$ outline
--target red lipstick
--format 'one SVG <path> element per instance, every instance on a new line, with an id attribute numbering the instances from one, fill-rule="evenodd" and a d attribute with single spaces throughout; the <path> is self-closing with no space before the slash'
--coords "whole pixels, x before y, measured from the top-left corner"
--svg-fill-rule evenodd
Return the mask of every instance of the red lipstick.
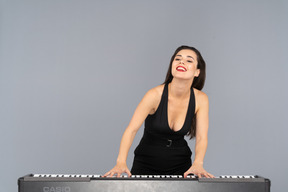
<path id="1" fill-rule="evenodd" d="M 175 69 L 178 71 L 182 72 L 186 72 L 188 70 L 186 68 L 182 66 L 179 66 Z"/>

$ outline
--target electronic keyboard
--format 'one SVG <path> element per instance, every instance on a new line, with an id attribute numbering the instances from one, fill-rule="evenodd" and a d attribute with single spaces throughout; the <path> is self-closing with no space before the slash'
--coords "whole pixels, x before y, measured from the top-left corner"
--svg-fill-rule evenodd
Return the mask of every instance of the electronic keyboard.
<path id="1" fill-rule="evenodd" d="M 186 179 L 180 175 L 133 175 L 129 177 L 125 175 L 120 177 L 104 177 L 101 175 L 68 174 L 67 174 L 31 174 L 18 178 L 18 192 L 108 192 L 112 191 L 123 192 L 188 192 L 270 192 L 270 180 L 261 176 L 253 175 L 225 175 L 213 178 L 199 178 L 193 175 L 188 175 Z"/>

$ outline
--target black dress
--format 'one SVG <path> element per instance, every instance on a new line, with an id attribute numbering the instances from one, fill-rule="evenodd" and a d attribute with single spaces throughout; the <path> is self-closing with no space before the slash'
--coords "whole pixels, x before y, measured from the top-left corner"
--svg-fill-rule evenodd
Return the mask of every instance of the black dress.
<path id="1" fill-rule="evenodd" d="M 191 158 L 192 153 L 184 137 L 188 132 L 191 128 L 195 109 L 195 98 L 193 88 L 191 88 L 190 94 L 190 98 L 187 112 L 185 121 L 183 127 L 178 131 L 173 131 L 169 126 L 167 113 L 168 95 L 168 84 L 165 84 L 160 103 L 156 111 L 153 115 L 148 115 L 145 121 L 145 125 L 143 137 L 134 152 L 135 155 L 131 172 L 134 175 L 182 175 L 190 168 L 192 163 Z"/>

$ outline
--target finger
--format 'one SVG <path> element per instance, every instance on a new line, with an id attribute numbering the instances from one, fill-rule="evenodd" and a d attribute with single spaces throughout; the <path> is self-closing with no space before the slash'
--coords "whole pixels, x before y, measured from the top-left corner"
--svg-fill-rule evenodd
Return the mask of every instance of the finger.
<path id="1" fill-rule="evenodd" d="M 211 177 L 209 178 L 215 178 L 215 176 L 209 173 L 207 174 Z"/>
<path id="2" fill-rule="evenodd" d="M 197 176 L 197 172 L 194 171 L 196 170 L 191 170 L 190 172 L 189 170 L 184 173 L 184 178 L 188 178 L 186 177 L 190 174 L 196 176 Z"/>
<path id="3" fill-rule="evenodd" d="M 117 177 L 120 177 L 121 176 L 121 172 L 118 172 L 117 175 Z"/>
<path id="4" fill-rule="evenodd" d="M 103 176 L 103 177 L 107 177 L 110 173 L 111 172 L 106 172 Z"/>
<path id="5" fill-rule="evenodd" d="M 131 177 L 132 174 L 131 173 L 128 169 L 125 171 L 128 175 L 128 177 Z"/>
<path id="6" fill-rule="evenodd" d="M 111 172 L 110 172 L 108 173 L 107 173 L 106 177 L 110 177 Z"/>
<path id="7" fill-rule="evenodd" d="M 183 175 L 184 179 L 185 178 L 187 177 L 187 173 L 185 172 Z"/>
<path id="8" fill-rule="evenodd" d="M 208 178 L 212 178 L 210 174 L 208 173 L 207 173 L 204 175 Z"/>
<path id="9" fill-rule="evenodd" d="M 109 177 L 113 177 L 115 173 L 113 172 L 109 172 L 111 173 L 107 176 Z"/>
<path id="10" fill-rule="evenodd" d="M 201 174 L 207 178 L 212 178 L 212 177 L 208 172 L 205 172 Z"/>
<path id="11" fill-rule="evenodd" d="M 188 171 L 186 172 L 185 172 L 183 176 L 185 177 L 183 178 L 187 178 L 187 177 L 189 173 Z"/>
<path id="12" fill-rule="evenodd" d="M 207 172 L 203 174 L 206 178 L 211 178 L 209 174 Z"/>

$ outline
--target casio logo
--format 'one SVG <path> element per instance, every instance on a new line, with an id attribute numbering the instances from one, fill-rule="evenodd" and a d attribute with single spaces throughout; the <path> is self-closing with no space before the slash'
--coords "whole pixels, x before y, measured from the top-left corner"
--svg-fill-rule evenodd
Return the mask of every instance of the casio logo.
<path id="1" fill-rule="evenodd" d="M 62 187 L 58 186 L 60 187 L 43 187 L 43 192 L 71 192 L 71 188 L 67 186 L 66 187 Z"/>

